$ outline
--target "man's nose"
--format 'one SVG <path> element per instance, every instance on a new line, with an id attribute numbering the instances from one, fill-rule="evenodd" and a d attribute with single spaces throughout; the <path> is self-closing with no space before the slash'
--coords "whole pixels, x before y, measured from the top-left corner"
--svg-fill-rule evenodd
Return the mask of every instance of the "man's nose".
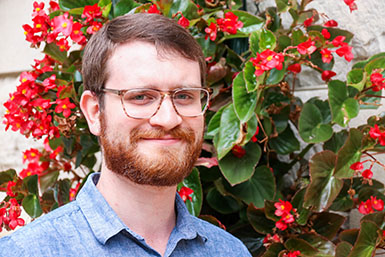
<path id="1" fill-rule="evenodd" d="M 165 95 L 156 114 L 149 119 L 149 123 L 153 126 L 158 126 L 162 127 L 166 130 L 170 130 L 176 127 L 182 123 L 182 118 L 177 112 L 175 109 L 170 96 L 169 95 Z"/>

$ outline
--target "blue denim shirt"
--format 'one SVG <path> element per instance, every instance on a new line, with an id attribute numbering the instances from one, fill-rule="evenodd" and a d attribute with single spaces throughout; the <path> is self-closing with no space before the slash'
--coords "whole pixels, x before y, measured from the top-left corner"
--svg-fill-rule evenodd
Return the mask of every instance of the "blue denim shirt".
<path id="1" fill-rule="evenodd" d="M 93 174 L 89 178 L 75 200 L 39 218 L 11 234 L 0 239 L 0 257 L 19 256 L 25 257 L 30 256 L 100 256 L 133 256 L 137 257 L 152 256 L 162 256 L 147 244 L 143 237 L 130 230 L 120 219 L 108 204 L 95 186 L 99 178 L 99 174 Z M 225 231 L 209 223 L 190 215 L 182 199 L 178 195 L 176 199 L 177 220 L 176 225 L 170 236 L 164 256 L 203 257 L 228 257 L 237 256 L 242 257 L 251 255 L 241 241 Z"/>

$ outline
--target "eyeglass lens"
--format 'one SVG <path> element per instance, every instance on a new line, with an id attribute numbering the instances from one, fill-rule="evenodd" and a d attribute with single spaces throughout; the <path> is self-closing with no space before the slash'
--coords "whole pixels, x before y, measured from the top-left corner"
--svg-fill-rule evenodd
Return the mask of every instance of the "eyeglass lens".
<path id="1" fill-rule="evenodd" d="M 156 90 L 148 89 L 136 89 L 134 90 L 130 90 L 125 93 L 123 97 L 123 104 L 128 115 L 135 118 L 148 118 L 154 115 L 161 103 L 162 93 Z M 197 116 L 203 113 L 208 103 L 209 95 L 208 91 L 200 88 L 194 88 L 192 89 L 182 89 L 174 91 L 171 96 L 171 99 L 176 110 L 181 116 Z"/>

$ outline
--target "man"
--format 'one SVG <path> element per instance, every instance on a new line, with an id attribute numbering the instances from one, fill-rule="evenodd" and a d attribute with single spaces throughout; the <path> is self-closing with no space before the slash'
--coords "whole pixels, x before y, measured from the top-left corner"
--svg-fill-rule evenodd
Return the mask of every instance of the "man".
<path id="1" fill-rule="evenodd" d="M 40 218 L 23 228 L 0 240 L 0 256 L 251 256 L 244 245 L 232 235 L 217 227 L 190 215 L 181 199 L 176 193 L 176 187 L 191 171 L 199 155 L 203 139 L 204 121 L 203 115 L 208 105 L 209 92 L 201 86 L 205 84 L 205 61 L 201 49 L 187 31 L 168 18 L 154 14 L 133 14 L 116 18 L 105 25 L 88 43 L 83 58 L 83 77 L 85 90 L 81 99 L 80 106 L 87 120 L 91 133 L 99 137 L 103 157 L 101 173 L 91 175 L 74 201 Z"/>

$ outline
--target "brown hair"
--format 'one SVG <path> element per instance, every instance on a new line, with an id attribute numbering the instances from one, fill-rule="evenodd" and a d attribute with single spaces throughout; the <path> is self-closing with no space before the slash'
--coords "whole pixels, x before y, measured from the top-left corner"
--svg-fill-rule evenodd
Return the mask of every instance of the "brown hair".
<path id="1" fill-rule="evenodd" d="M 85 48 L 83 57 L 82 70 L 84 89 L 91 91 L 101 99 L 102 89 L 108 77 L 107 63 L 115 48 L 121 44 L 134 41 L 142 41 L 154 44 L 159 54 L 170 52 L 178 54 L 185 58 L 198 62 L 200 67 L 201 79 L 202 86 L 204 86 L 206 81 L 206 64 L 204 56 L 199 45 L 186 29 L 177 24 L 175 21 L 158 14 L 138 13 L 136 14 L 129 14 L 118 17 L 108 22 L 95 34 L 90 39 Z"/>

